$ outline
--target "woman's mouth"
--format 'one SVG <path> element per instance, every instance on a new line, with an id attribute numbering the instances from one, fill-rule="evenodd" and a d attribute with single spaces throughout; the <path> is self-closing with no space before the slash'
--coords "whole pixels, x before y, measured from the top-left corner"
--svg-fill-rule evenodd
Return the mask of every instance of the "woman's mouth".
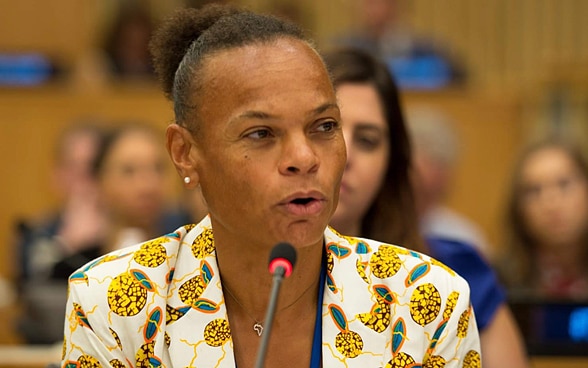
<path id="1" fill-rule="evenodd" d="M 325 198 L 321 195 L 301 195 L 299 196 L 295 196 L 290 199 L 283 202 L 282 201 L 283 205 L 288 213 L 295 216 L 313 216 L 317 215 L 323 211 L 325 207 L 326 203 Z"/>

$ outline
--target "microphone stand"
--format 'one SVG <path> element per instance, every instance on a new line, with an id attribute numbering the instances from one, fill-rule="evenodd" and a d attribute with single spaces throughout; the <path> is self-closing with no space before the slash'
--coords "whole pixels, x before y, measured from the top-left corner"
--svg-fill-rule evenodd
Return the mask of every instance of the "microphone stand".
<path id="1" fill-rule="evenodd" d="M 284 267 L 278 266 L 275 271 L 273 277 L 272 289 L 270 294 L 270 298 L 264 324 L 264 332 L 261 337 L 261 341 L 255 366 L 257 368 L 263 368 L 266 356 L 269 339 L 271 332 L 279 292 L 285 273 Z"/>

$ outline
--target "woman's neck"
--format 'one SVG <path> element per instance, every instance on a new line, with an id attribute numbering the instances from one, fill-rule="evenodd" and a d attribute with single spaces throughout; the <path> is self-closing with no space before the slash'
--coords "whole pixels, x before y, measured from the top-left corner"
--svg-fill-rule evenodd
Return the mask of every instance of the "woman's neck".
<path id="1" fill-rule="evenodd" d="M 230 298 L 249 315 L 257 320 L 265 316 L 268 300 L 272 285 L 272 276 L 268 269 L 268 257 L 271 250 L 270 247 L 256 247 L 250 244 L 243 244 L 241 239 L 231 239 L 215 232 L 215 244 L 217 259 L 223 286 L 229 292 L 225 292 L 225 302 L 231 303 Z M 286 307 L 290 310 L 296 309 L 294 305 L 312 305 L 316 300 L 321 267 L 323 246 L 319 243 L 314 246 L 297 249 L 297 261 L 292 273 L 288 278 L 283 281 L 276 309 L 278 313 Z"/>
<path id="2" fill-rule="evenodd" d="M 215 226 L 214 235 L 217 261 L 222 282 L 224 300 L 232 335 L 236 366 L 252 367 L 259 348 L 261 334 L 266 334 L 265 320 L 272 284 L 272 277 L 268 269 L 268 258 L 273 244 L 260 245 L 241 236 L 232 236 Z M 291 275 L 283 281 L 275 310 L 271 335 L 266 360 L 268 366 L 285 366 L 300 367 L 309 365 L 312 347 L 312 336 L 316 321 L 320 275 L 324 248 L 322 239 L 314 245 L 297 249 L 297 260 Z"/>

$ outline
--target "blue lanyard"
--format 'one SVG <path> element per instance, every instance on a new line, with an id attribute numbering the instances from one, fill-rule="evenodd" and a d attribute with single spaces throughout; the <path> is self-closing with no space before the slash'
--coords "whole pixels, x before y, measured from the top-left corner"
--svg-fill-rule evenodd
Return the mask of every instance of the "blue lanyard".
<path id="1" fill-rule="evenodd" d="M 316 316 L 315 327 L 314 331 L 311 358 L 310 368 L 320 368 L 322 359 L 322 309 L 324 294 L 324 290 L 326 279 L 326 254 L 324 254 L 321 268 L 321 272 L 320 276 L 318 296 Z"/>

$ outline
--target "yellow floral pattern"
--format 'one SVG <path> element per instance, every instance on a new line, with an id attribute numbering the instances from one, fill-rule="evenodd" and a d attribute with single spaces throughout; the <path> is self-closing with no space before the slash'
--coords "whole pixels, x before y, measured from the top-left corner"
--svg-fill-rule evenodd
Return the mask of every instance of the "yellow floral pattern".
<path id="1" fill-rule="evenodd" d="M 145 243 L 141 246 L 139 250 L 135 253 L 133 258 L 135 262 L 146 267 L 158 267 L 166 261 L 167 257 L 166 248 L 162 244 L 168 241 L 162 237 Z"/>
<path id="2" fill-rule="evenodd" d="M 465 355 L 463 366 L 465 368 L 480 368 L 481 366 L 481 358 L 479 352 L 472 350 Z"/>
<path id="3" fill-rule="evenodd" d="M 217 319 L 210 322 L 206 327 L 204 331 L 204 338 L 206 343 L 211 346 L 216 347 L 221 346 L 231 338 L 229 325 L 227 320 L 223 319 Z"/>
<path id="4" fill-rule="evenodd" d="M 123 273 L 115 278 L 110 284 L 107 293 L 108 303 L 111 311 L 121 316 L 132 316 L 140 313 L 147 301 L 147 291 L 140 283 L 140 282 L 127 273 Z"/>
<path id="5" fill-rule="evenodd" d="M 410 312 L 412 317 L 415 322 L 422 326 L 424 326 L 436 319 L 440 311 L 441 305 L 441 298 L 440 294 L 434 285 L 428 282 L 427 284 L 421 285 L 416 288 L 412 294 L 410 301 Z"/>
<path id="6" fill-rule="evenodd" d="M 405 368 L 414 367 L 415 363 L 415 361 L 412 356 L 402 352 L 400 352 L 394 356 L 392 360 L 391 360 L 386 364 L 386 368 Z"/>

